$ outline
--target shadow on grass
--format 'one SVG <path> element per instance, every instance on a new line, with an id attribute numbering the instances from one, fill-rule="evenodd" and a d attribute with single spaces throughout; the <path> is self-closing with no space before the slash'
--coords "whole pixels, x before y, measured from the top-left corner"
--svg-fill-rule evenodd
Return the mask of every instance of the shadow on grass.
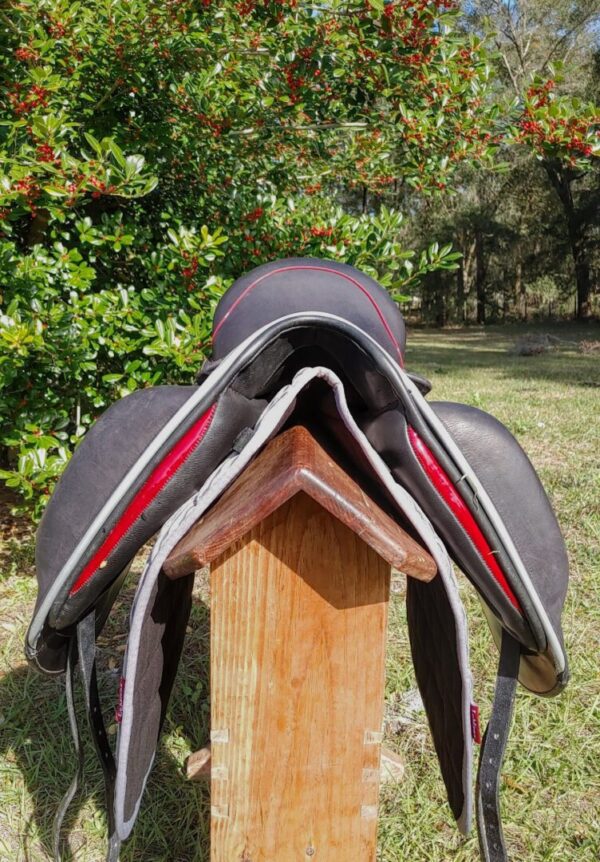
<path id="1" fill-rule="evenodd" d="M 432 375 L 461 372 L 473 374 L 479 369 L 491 370 L 496 369 L 503 378 L 522 381 L 526 379 L 539 379 L 570 386 L 591 387 L 600 387 L 600 374 L 597 354 L 583 354 L 578 352 L 578 344 L 584 340 L 600 340 L 600 326 L 596 324 L 584 325 L 570 324 L 544 326 L 519 326 L 493 327 L 488 329 L 416 330 L 410 332 L 407 341 L 407 365 L 409 369 Z M 518 340 L 529 334 L 550 333 L 560 339 L 557 349 L 543 354 L 531 356 L 520 356 L 510 352 Z"/>
<path id="2" fill-rule="evenodd" d="M 194 602 L 185 650 L 155 763 L 132 836 L 123 847 L 120 858 L 124 862 L 136 862 L 151 859 L 155 862 L 202 862 L 208 861 L 209 811 L 209 786 L 186 781 L 183 765 L 185 750 L 200 748 L 209 737 L 209 707 L 207 700 L 209 669 L 208 638 L 209 610 L 203 603 Z M 18 837 L 19 848 L 27 862 L 54 858 L 52 832 L 56 810 L 77 766 L 71 743 L 63 681 L 44 677 L 23 665 L 0 678 L 0 714 L 3 718 L 0 743 L 6 761 L 17 766 L 30 799 L 23 807 L 33 811 Z M 79 709 L 86 759 L 86 768 L 82 785 L 65 818 L 62 833 L 62 861 L 72 862 L 76 859 L 104 859 L 105 844 L 98 852 L 99 834 L 106 835 L 104 814 L 98 826 L 94 811 L 104 812 L 103 780 L 88 735 L 83 712 Z M 108 667 L 116 638 L 115 621 L 101 641 L 109 647 L 100 649 L 99 676 L 102 700 L 105 707 L 113 703 L 119 671 Z M 78 823 L 83 806 L 92 813 L 93 827 L 88 829 L 86 819 Z M 107 727 L 114 724 L 112 709 L 104 708 Z M 121 627 L 118 641 L 124 642 Z"/>

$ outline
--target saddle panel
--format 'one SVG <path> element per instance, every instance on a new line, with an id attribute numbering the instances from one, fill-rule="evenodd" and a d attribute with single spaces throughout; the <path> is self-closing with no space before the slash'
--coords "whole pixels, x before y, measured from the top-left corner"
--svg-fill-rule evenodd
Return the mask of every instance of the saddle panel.
<path id="1" fill-rule="evenodd" d="M 507 597 L 506 579 L 495 577 L 489 567 L 489 548 L 478 542 L 481 532 L 468 516 L 470 512 L 454 482 L 448 477 L 447 488 L 437 487 L 414 447 L 415 432 L 401 409 L 387 411 L 366 424 L 365 432 L 391 469 L 395 478 L 403 484 L 417 500 L 431 520 L 459 568 L 467 575 L 494 611 L 519 640 L 536 650 L 535 639 L 523 615 Z M 466 511 L 462 523 L 456 510 L 459 506 Z M 448 476 L 436 458 L 440 476 Z M 449 501 L 456 504 L 454 510 L 449 506 Z"/>
<path id="2" fill-rule="evenodd" d="M 41 593 L 47 591 L 67 561 L 73 549 L 82 538 L 88 525 L 96 516 L 123 476 L 144 451 L 157 432 L 190 396 L 193 386 L 166 386 L 136 391 L 111 405 L 93 424 L 73 454 L 48 503 L 36 534 L 36 571 Z"/>
<path id="3" fill-rule="evenodd" d="M 539 694 L 557 693 L 567 683 L 568 670 L 558 672 L 548 653 L 547 629 L 538 618 L 531 594 L 513 564 L 510 552 L 480 504 L 476 493 L 452 463 L 440 440 L 421 424 L 418 433 L 402 408 L 387 411 L 365 423 L 364 428 L 371 442 L 390 466 L 393 474 L 413 495 L 432 522 L 456 563 L 476 587 L 487 610 L 486 615 L 498 644 L 503 627 L 523 645 L 523 655 L 520 680 L 529 689 Z M 546 494 L 531 463 L 517 441 L 497 419 L 476 408 L 447 402 L 430 402 L 431 407 L 439 417 L 491 500 L 525 566 L 530 581 L 548 613 L 549 620 L 561 643 L 560 613 L 565 597 L 568 578 L 568 561 L 563 538 Z"/>

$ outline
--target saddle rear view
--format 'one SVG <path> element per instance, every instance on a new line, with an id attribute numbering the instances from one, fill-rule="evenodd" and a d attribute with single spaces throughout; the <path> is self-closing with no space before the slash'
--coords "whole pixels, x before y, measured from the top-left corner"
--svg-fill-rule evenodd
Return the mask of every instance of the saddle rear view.
<path id="1" fill-rule="evenodd" d="M 197 385 L 155 387 L 136 392 L 109 408 L 85 437 L 65 471 L 46 510 L 37 535 L 38 598 L 26 641 L 27 658 L 42 673 L 66 675 L 74 733 L 79 736 L 72 706 L 74 669 L 79 666 L 93 738 L 104 770 L 110 834 L 107 860 L 118 860 L 120 844 L 132 831 L 158 742 L 184 640 L 190 610 L 193 575 L 170 581 L 162 567 L 181 538 L 215 505 L 272 439 L 298 424 L 324 439 L 352 473 L 378 487 L 392 518 L 406 527 L 435 560 L 438 574 L 430 582 L 408 579 L 406 602 L 412 658 L 453 815 L 463 833 L 469 830 L 474 794 L 482 859 L 497 862 L 507 859 L 498 803 L 499 776 L 509 731 L 517 680 L 530 691 L 546 696 L 560 692 L 569 679 L 560 621 L 567 588 L 568 562 L 560 530 L 546 494 L 526 454 L 505 427 L 491 415 L 466 405 L 426 400 L 428 382 L 404 370 L 405 326 L 397 306 L 375 281 L 351 267 L 329 261 L 294 258 L 265 265 L 238 279 L 222 298 L 215 313 L 212 357 L 199 373 Z M 111 752 L 103 725 L 95 675 L 95 640 L 107 618 L 136 551 L 160 530 L 136 591 L 123 670 L 116 757 Z M 471 686 L 466 623 L 450 557 L 477 590 L 500 654 L 495 697 L 488 728 L 483 740 L 475 795 L 472 786 L 473 741 L 479 742 Z M 57 822 L 56 855 L 60 858 L 59 823 L 78 786 L 76 778 L 66 794 Z"/>

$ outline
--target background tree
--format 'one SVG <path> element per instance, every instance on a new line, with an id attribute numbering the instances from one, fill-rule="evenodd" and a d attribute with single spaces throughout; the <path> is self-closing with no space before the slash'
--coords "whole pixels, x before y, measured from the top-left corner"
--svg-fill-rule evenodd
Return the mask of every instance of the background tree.
<path id="1" fill-rule="evenodd" d="M 461 163 L 449 192 L 432 201 L 399 178 L 376 196 L 369 194 L 369 205 L 375 207 L 384 201 L 412 215 L 403 225 L 403 242 L 412 247 L 435 239 L 461 253 L 456 271 L 430 271 L 417 287 L 412 313 L 439 325 L 450 321 L 482 323 L 544 315 L 589 317 L 598 301 L 600 219 L 599 214 L 600 178 L 598 136 L 600 110 L 592 104 L 600 88 L 600 25 L 597 14 L 598 2 L 578 4 L 557 2 L 551 10 L 545 2 L 503 0 L 464 1 L 461 21 L 466 35 L 475 33 L 486 40 L 493 77 L 485 91 L 489 103 L 488 128 L 496 155 L 492 171 L 488 162 L 468 160 Z"/>
<path id="2" fill-rule="evenodd" d="M 41 507 L 78 439 L 108 402 L 139 386 L 191 378 L 206 352 L 214 302 L 233 278 L 252 265 L 277 256 L 315 254 L 348 261 L 375 275 L 397 295 L 412 291 L 426 272 L 455 265 L 449 248 L 428 241 L 415 250 L 402 242 L 402 219 L 390 188 L 412 190 L 421 199 L 450 187 L 459 165 L 489 159 L 494 149 L 486 101 L 490 69 L 479 39 L 458 29 L 459 13 L 454 0 L 336 0 L 319 6 L 300 0 L 87 0 L 22 0 L 1 5 L 0 98 L 0 437 L 7 481 Z"/>
<path id="3" fill-rule="evenodd" d="M 498 79 L 503 85 L 502 101 L 508 114 L 512 112 L 508 100 L 513 99 L 518 115 L 511 136 L 513 140 L 526 146 L 539 162 L 560 203 L 573 262 L 577 315 L 582 318 L 590 317 L 592 294 L 598 290 L 597 274 L 593 273 L 594 236 L 600 214 L 600 170 L 598 166 L 600 110 L 586 99 L 597 98 L 600 21 L 600 4 L 599 0 L 545 2 L 537 0 L 474 0 L 464 5 L 469 29 L 489 32 L 498 53 Z"/>

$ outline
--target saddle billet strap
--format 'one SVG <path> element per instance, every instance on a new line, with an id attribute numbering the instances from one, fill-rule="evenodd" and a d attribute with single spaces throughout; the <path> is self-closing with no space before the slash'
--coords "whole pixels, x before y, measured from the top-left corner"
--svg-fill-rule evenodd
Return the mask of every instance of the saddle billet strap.
<path id="1" fill-rule="evenodd" d="M 476 808 L 480 849 L 483 862 L 507 862 L 508 858 L 505 845 L 502 827 L 499 798 L 500 773 L 511 726 L 520 660 L 520 645 L 507 631 L 503 629 L 497 680 L 491 716 L 484 737 L 480 754 L 476 791 L 477 803 Z"/>
<path id="2" fill-rule="evenodd" d="M 61 862 L 61 852 L 60 847 L 63 822 L 71 803 L 79 788 L 83 774 L 84 758 L 78 720 L 75 712 L 73 686 L 74 678 L 74 672 L 77 661 L 77 639 L 74 635 L 70 641 L 68 650 L 65 685 L 69 723 L 74 747 L 77 759 L 77 768 L 70 785 L 62 798 L 53 822 L 53 849 L 55 862 Z"/>
<path id="3" fill-rule="evenodd" d="M 114 793 L 116 770 L 115 760 L 109 744 L 103 718 L 97 684 L 96 661 L 96 614 L 93 610 L 78 624 L 69 649 L 66 683 L 67 702 L 72 738 L 78 761 L 76 773 L 62 800 L 54 822 L 54 846 L 55 862 L 61 862 L 60 836 L 65 815 L 80 785 L 83 772 L 84 759 L 79 722 L 75 709 L 73 686 L 74 668 L 78 660 L 80 681 L 83 689 L 88 722 L 94 746 L 103 771 L 105 791 L 106 810 L 108 814 L 109 842 L 105 862 L 118 862 L 121 844 L 114 826 Z"/>
<path id="4" fill-rule="evenodd" d="M 114 797 L 116 766 L 113 754 L 109 744 L 103 718 L 97 684 L 96 661 L 96 614 L 94 610 L 78 624 L 77 631 L 80 675 L 83 686 L 88 721 L 95 749 L 102 768 L 104 778 L 106 807 L 108 818 L 109 840 L 106 862 L 118 862 L 121 841 L 116 834 L 114 822 Z"/>

